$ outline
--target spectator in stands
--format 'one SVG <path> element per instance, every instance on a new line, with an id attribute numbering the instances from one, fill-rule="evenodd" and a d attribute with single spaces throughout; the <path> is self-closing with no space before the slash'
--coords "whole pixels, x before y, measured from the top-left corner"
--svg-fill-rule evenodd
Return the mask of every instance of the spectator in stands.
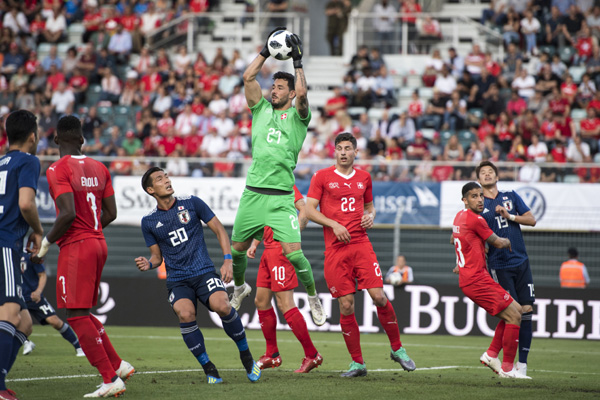
<path id="1" fill-rule="evenodd" d="M 387 137 L 388 141 L 388 148 L 390 147 L 391 141 L 390 139 L 397 138 L 398 140 L 398 144 L 402 149 L 406 149 L 410 143 L 414 142 L 415 138 L 416 130 L 415 125 L 412 119 L 408 117 L 408 113 L 405 111 L 400 114 L 399 118 L 392 122 L 388 132 L 389 133 Z"/>
<path id="2" fill-rule="evenodd" d="M 85 29 L 85 30 L 82 36 L 82 42 L 87 44 L 93 34 L 98 31 L 100 27 L 104 25 L 104 19 L 98 7 L 97 0 L 85 0 L 84 5 L 85 10 L 83 19 L 82 23 Z"/>
<path id="3" fill-rule="evenodd" d="M 15 109 L 19 109 L 32 110 L 35 108 L 35 99 L 33 94 L 29 93 L 27 89 L 27 85 L 23 85 L 18 87 L 17 92 L 15 99 L 14 105 Z"/>
<path id="4" fill-rule="evenodd" d="M 503 100 L 499 97 L 499 93 L 498 86 L 495 84 L 490 85 L 489 93 L 483 104 L 483 110 L 484 118 L 489 122 L 494 125 L 500 113 L 505 109 L 505 105 Z"/>
<path id="5" fill-rule="evenodd" d="M 373 25 L 377 33 L 378 45 L 381 52 L 385 54 L 390 54 L 395 52 L 394 45 L 394 40 L 395 26 L 397 15 L 397 10 L 391 3 L 389 0 L 382 0 L 374 5 L 373 12 L 375 16 L 373 21 Z"/>
<path id="6" fill-rule="evenodd" d="M 351 3 L 347 0 L 330 0 L 325 6 L 325 14 L 327 17 L 327 26 L 326 39 L 329 44 L 330 50 L 330 55 L 337 56 L 341 56 L 343 49 L 343 37 L 347 29 L 349 16 L 351 11 Z"/>
<path id="7" fill-rule="evenodd" d="M 485 68 L 481 70 L 481 74 L 479 78 L 476 82 L 477 90 L 477 96 L 480 102 L 485 100 L 489 97 L 490 93 L 490 89 L 492 85 L 498 86 L 498 79 L 492 76 Z"/>
<path id="8" fill-rule="evenodd" d="M 172 98 L 167 92 L 164 85 L 159 85 L 157 91 L 156 96 L 152 104 L 152 109 L 154 116 L 158 118 L 163 115 L 166 111 L 170 111 L 172 104 Z"/>
<path id="9" fill-rule="evenodd" d="M 421 118 L 418 119 L 418 129 L 426 127 L 436 129 L 434 130 L 439 131 L 443 122 L 443 118 L 445 111 L 445 102 L 437 89 L 433 89 L 433 97 L 429 101 L 424 114 Z"/>
<path id="10" fill-rule="evenodd" d="M 400 12 L 405 15 L 402 18 L 402 23 L 407 24 L 408 28 L 408 43 L 409 47 L 407 52 L 412 54 L 417 53 L 417 49 L 415 44 L 415 40 L 417 37 L 416 21 L 420 14 L 422 10 L 420 4 L 415 0 L 404 0 L 401 5 Z"/>
<path id="11" fill-rule="evenodd" d="M 117 151 L 116 157 L 111 161 L 109 167 L 109 171 L 112 176 L 119 175 L 131 175 L 132 170 L 133 166 L 133 162 L 131 160 L 127 159 L 128 155 L 124 148 L 118 148 Z"/>
<path id="12" fill-rule="evenodd" d="M 548 105 L 551 110 L 553 114 L 559 114 L 565 116 L 570 115 L 571 108 L 568 99 L 561 94 L 558 88 L 554 88 Z"/>
<path id="13" fill-rule="evenodd" d="M 506 110 L 510 119 L 519 118 L 523 112 L 527 109 L 527 102 L 521 97 L 519 95 L 518 91 L 514 90 L 511 93 L 511 97 L 506 106 Z"/>
<path id="14" fill-rule="evenodd" d="M 147 37 L 150 32 L 160 26 L 162 20 L 164 16 L 161 12 L 157 12 L 154 1 L 149 1 L 147 4 L 147 11 L 137 14 L 141 14 L 141 20 L 142 22 L 141 27 L 141 31 L 143 35 Z"/>
<path id="15" fill-rule="evenodd" d="M 437 160 L 442 160 L 444 149 L 444 147 L 441 142 L 441 137 L 440 133 L 436 131 L 436 132 L 433 133 L 433 138 L 432 136 L 431 142 L 428 146 L 428 150 L 430 154 L 432 160 L 439 161 Z"/>
<path id="16" fill-rule="evenodd" d="M 214 116 L 218 114 L 222 111 L 225 111 L 227 108 L 227 100 L 224 99 L 218 91 L 214 93 L 213 94 L 212 98 L 210 101 L 208 105 L 208 107 Z"/>
<path id="17" fill-rule="evenodd" d="M 430 49 L 435 43 L 439 42 L 442 38 L 442 34 L 440 25 L 438 21 L 430 16 L 426 16 L 422 21 L 418 29 L 419 37 L 419 41 L 421 44 L 421 52 L 425 54 L 429 54 Z"/>
<path id="18" fill-rule="evenodd" d="M 121 85 L 118 78 L 114 74 L 111 68 L 106 68 L 101 82 L 101 91 L 99 101 L 104 102 L 108 105 L 108 103 L 117 104 L 119 100 L 121 93 Z"/>
<path id="19" fill-rule="evenodd" d="M 428 145 L 423 136 L 423 134 L 420 130 L 415 133 L 415 138 L 413 143 L 409 144 L 406 149 L 406 155 L 408 160 L 421 160 L 426 152 L 428 152 Z"/>
<path id="20" fill-rule="evenodd" d="M 192 112 L 192 108 L 190 103 L 186 103 L 184 107 L 184 111 L 180 113 L 177 117 L 175 121 L 175 129 L 178 135 L 185 137 L 196 131 L 199 123 L 199 116 Z"/>
<path id="21" fill-rule="evenodd" d="M 419 89 L 414 89 L 411 95 L 411 100 L 407 107 L 409 119 L 410 118 L 414 120 L 416 126 L 418 120 L 423 114 L 425 108 L 425 104 L 419 96 Z"/>
<path id="22" fill-rule="evenodd" d="M 480 96 L 478 93 L 479 89 L 469 72 L 465 70 L 462 75 L 462 77 L 457 83 L 457 88 L 459 91 L 461 98 L 465 99 L 469 108 L 480 107 L 479 100 Z"/>
<path id="23" fill-rule="evenodd" d="M 597 153 L 599 148 L 600 130 L 600 118 L 597 117 L 598 113 L 594 108 L 587 108 L 587 117 L 580 121 L 580 133 L 584 142 L 588 144 L 592 153 L 593 154 Z"/>
<path id="24" fill-rule="evenodd" d="M 525 110 L 524 114 L 518 119 L 518 131 L 522 137 L 525 144 L 531 143 L 531 139 L 532 135 L 540 133 L 540 127 L 539 120 L 531 110 Z"/>
<path id="25" fill-rule="evenodd" d="M 73 106 L 75 102 L 75 97 L 72 91 L 68 88 L 66 83 L 63 81 L 58 84 L 57 89 L 52 96 L 51 103 L 54 108 L 56 113 L 60 115 L 65 113 L 69 110 L 73 110 Z"/>
<path id="26" fill-rule="evenodd" d="M 481 71 L 484 67 L 485 56 L 480 47 L 479 44 L 473 44 L 472 52 L 467 55 L 464 62 L 466 70 L 471 74 L 474 80 L 480 77 Z"/>
<path id="27" fill-rule="evenodd" d="M 357 80 L 356 84 L 357 90 L 354 97 L 353 102 L 354 106 L 362 106 L 368 108 L 370 108 L 375 100 L 375 91 L 377 83 L 377 79 L 373 76 L 373 72 L 370 67 L 363 69 L 363 74 Z"/>
<path id="28" fill-rule="evenodd" d="M 545 142 L 539 140 L 539 135 L 534 133 L 531 137 L 531 143 L 527 149 L 527 158 L 531 161 L 538 162 L 536 163 L 541 163 L 545 162 L 548 154 L 548 150 L 547 146 Z"/>
<path id="29" fill-rule="evenodd" d="M 333 96 L 328 99 L 325 104 L 324 109 L 326 116 L 333 117 L 338 110 L 347 110 L 347 99 L 343 94 L 342 96 L 342 91 L 341 87 L 337 86 L 333 88 Z"/>
<path id="30" fill-rule="evenodd" d="M 179 77 L 183 76 L 188 66 L 192 65 L 192 61 L 191 56 L 187 53 L 187 49 L 185 45 L 180 45 L 176 54 L 173 61 L 175 71 Z"/>
<path id="31" fill-rule="evenodd" d="M 585 109 L 589 103 L 594 97 L 596 91 L 597 91 L 595 83 L 590 78 L 590 74 L 586 73 L 582 75 L 582 79 L 577 89 L 576 102 L 577 107 L 580 108 Z"/>
<path id="32" fill-rule="evenodd" d="M 389 107 L 396 105 L 396 98 L 395 94 L 396 86 L 394 82 L 392 77 L 389 75 L 387 65 L 382 65 L 379 69 L 379 73 L 376 78 L 376 83 L 374 91 L 376 101 L 384 104 L 384 106 Z"/>
<path id="33" fill-rule="evenodd" d="M 30 34 L 30 29 L 28 20 L 24 13 L 16 6 L 11 6 L 8 10 L 4 15 L 2 22 L 3 27 L 11 29 L 15 35 L 19 35 L 21 33 L 26 34 Z"/>
<path id="34" fill-rule="evenodd" d="M 55 4 L 52 7 L 52 14 L 47 17 L 45 23 L 44 29 L 42 30 L 40 39 L 50 43 L 58 43 L 63 41 L 66 37 L 66 33 L 67 25 L 63 10 L 61 5 Z"/>
<path id="35" fill-rule="evenodd" d="M 122 148 L 122 144 L 124 141 L 123 136 L 121 132 L 121 128 L 117 125 L 114 125 L 109 128 L 109 138 L 105 141 L 104 146 L 102 150 L 103 154 L 109 156 L 115 156 L 119 148 Z"/>
<path id="36" fill-rule="evenodd" d="M 289 4 L 289 0 L 268 0 L 266 7 L 266 11 L 270 13 L 275 13 L 275 15 L 270 17 L 269 22 L 269 30 L 273 30 L 277 27 L 282 27 L 287 26 L 287 17 L 276 16 L 276 14 L 285 13 L 288 11 Z"/>
<path id="37" fill-rule="evenodd" d="M 175 149 L 170 155 L 165 167 L 165 172 L 170 176 L 188 176 L 190 171 L 188 162 L 183 156 L 182 149 Z"/>
<path id="38" fill-rule="evenodd" d="M 586 19 L 587 26 L 590 28 L 592 36 L 599 40 L 600 40 L 600 5 L 595 5 L 592 10 L 589 14 Z"/>
<path id="39" fill-rule="evenodd" d="M 125 30 L 121 23 L 117 23 L 117 28 L 115 33 L 111 37 L 108 46 L 109 53 L 113 59 L 115 64 L 122 65 L 127 64 L 132 50 L 132 37 L 129 31 Z"/>
<path id="40" fill-rule="evenodd" d="M 181 150 L 183 147 L 183 138 L 179 135 L 177 133 L 174 127 L 171 127 L 167 132 L 158 142 L 158 154 L 161 156 L 169 156 L 176 150 Z"/>
<path id="41" fill-rule="evenodd" d="M 502 28 L 503 34 L 503 38 L 506 46 L 512 43 L 519 43 L 520 39 L 519 30 L 520 32 L 520 19 L 518 14 L 513 8 L 509 8 L 506 15 L 506 22 Z"/>
<path id="42" fill-rule="evenodd" d="M 468 161 L 474 163 L 478 163 L 482 161 L 483 159 L 483 153 L 481 152 L 479 143 L 474 140 L 470 142 L 469 147 L 466 152 L 465 159 L 465 161 Z M 465 179 L 470 179 L 467 175 Z"/>
<path id="43" fill-rule="evenodd" d="M 367 113 L 365 112 L 359 115 L 358 121 L 353 123 L 353 129 L 357 129 L 360 131 L 360 135 L 368 141 L 371 137 L 373 130 L 374 132 L 375 125 L 370 119 Z"/>
<path id="44" fill-rule="evenodd" d="M 232 133 L 235 129 L 235 124 L 233 120 L 227 116 L 227 110 L 220 110 L 216 115 L 216 117 L 212 123 L 212 127 L 216 129 L 218 135 L 224 138 L 228 138 Z"/>
<path id="45" fill-rule="evenodd" d="M 569 144 L 566 152 L 567 162 L 574 163 L 587 163 L 591 162 L 591 154 L 590 147 L 587 143 L 582 140 L 581 135 L 577 134 L 573 136 L 573 140 Z"/>
<path id="46" fill-rule="evenodd" d="M 546 97 L 552 94 L 553 90 L 559 88 L 561 83 L 560 79 L 557 75 L 553 73 L 550 65 L 546 65 L 543 69 L 541 78 L 540 76 L 537 81 L 535 89 L 540 92 L 543 97 Z"/>
<path id="47" fill-rule="evenodd" d="M 62 70 L 62 59 L 58 56 L 57 47 L 58 46 L 54 45 L 50 47 L 49 54 L 42 60 L 41 64 L 44 70 L 44 71 L 49 72 L 52 65 L 56 65 L 57 69 Z"/>
<path id="48" fill-rule="evenodd" d="M 70 79 L 78 63 L 77 50 L 75 46 L 72 46 L 68 48 L 66 56 L 62 63 L 62 70 L 67 80 Z"/>
<path id="49" fill-rule="evenodd" d="M 491 0 L 489 4 L 489 8 L 483 8 L 482 13 L 481 19 L 480 21 L 482 25 L 486 25 L 489 21 L 492 26 L 500 26 L 504 24 L 506 19 L 505 14 L 507 4 L 507 0 Z"/>
<path id="50" fill-rule="evenodd" d="M 503 72 L 502 74 L 508 83 L 512 82 L 515 76 L 519 76 L 522 65 L 523 60 L 521 52 L 518 49 L 515 43 L 509 43 L 507 46 L 507 52 L 504 60 L 503 67 Z"/>
<path id="51" fill-rule="evenodd" d="M 386 65 L 385 61 L 383 57 L 379 48 L 374 47 L 370 49 L 370 56 L 369 54 L 371 68 L 375 71 L 379 71 L 381 67 Z"/>
<path id="52" fill-rule="evenodd" d="M 535 182 L 539 182 L 541 179 L 541 168 L 536 164 L 532 162 L 528 162 L 519 169 L 518 176 L 518 180 L 521 182 L 531 183 Z"/>
<path id="53" fill-rule="evenodd" d="M 577 39 L 576 35 L 580 31 L 585 20 L 583 14 L 580 12 L 575 4 L 570 4 L 567 15 L 563 16 L 561 20 L 561 34 L 559 37 L 559 47 L 561 48 L 567 45 L 571 46 L 575 46 Z"/>
<path id="54" fill-rule="evenodd" d="M 95 128 L 100 128 L 102 131 L 106 126 L 106 124 L 98 115 L 96 106 L 91 106 L 87 113 L 83 114 L 82 121 L 82 130 L 84 138 L 88 140 L 93 138 L 93 133 Z"/>
<path id="55" fill-rule="evenodd" d="M 526 57 L 528 58 L 532 55 L 537 55 L 537 36 L 541 29 L 542 28 L 539 20 L 534 17 L 532 10 L 529 9 L 524 11 L 524 18 L 520 21 L 521 28 L 521 32 L 525 38 L 526 44 Z"/>
<path id="56" fill-rule="evenodd" d="M 361 71 L 365 68 L 370 68 L 370 60 L 368 47 L 365 45 L 360 45 L 356 54 L 352 58 L 349 64 L 350 69 L 347 74 L 354 76 L 358 74 L 360 75 Z"/>
<path id="57" fill-rule="evenodd" d="M 495 143 L 493 135 L 489 135 L 484 138 L 482 145 L 482 150 L 481 148 L 483 160 L 496 161 L 500 160 L 501 149 L 499 145 Z"/>
<path id="58" fill-rule="evenodd" d="M 121 23 L 126 31 L 130 33 L 132 41 L 132 53 L 139 54 L 143 46 L 145 39 L 141 32 L 141 18 L 137 15 L 133 13 L 133 7 L 129 4 L 124 6 L 123 14 L 121 17 Z"/>
<path id="59" fill-rule="evenodd" d="M 88 88 L 89 84 L 87 79 L 81 72 L 77 67 L 74 71 L 68 82 L 68 86 L 72 91 L 75 97 L 75 106 L 80 105 L 84 103 L 86 99 L 86 92 Z"/>
<path id="60" fill-rule="evenodd" d="M 441 98 L 445 100 L 449 100 L 451 95 L 457 87 L 456 81 L 453 75 L 451 75 L 448 66 L 443 65 L 441 69 L 441 75 L 438 76 L 435 81 L 434 88 L 438 90 Z"/>
<path id="61" fill-rule="evenodd" d="M 464 67 L 464 58 L 458 55 L 454 47 L 450 47 L 448 50 L 449 59 L 445 60 L 445 64 L 450 68 L 452 74 L 457 81 L 461 79 L 463 75 Z"/>
<path id="62" fill-rule="evenodd" d="M 1 72 L 5 74 L 9 77 L 25 64 L 25 59 L 24 55 L 20 52 L 19 47 L 16 43 L 10 43 L 10 49 L 9 53 L 5 54 L 2 63 L 2 70 Z"/>
<path id="63" fill-rule="evenodd" d="M 567 252 L 569 259 L 561 264 L 559 277 L 560 279 L 561 288 L 573 288 L 584 289 L 590 284 L 590 278 L 586 266 L 578 260 L 578 250 L 574 247 L 570 247 Z"/>
<path id="64" fill-rule="evenodd" d="M 453 91 L 451 97 L 446 102 L 444 117 L 444 121 L 442 129 L 447 129 L 454 131 L 463 130 L 467 128 L 467 117 L 468 119 L 467 103 L 465 100 L 460 98 L 460 93 L 457 90 Z"/>
<path id="65" fill-rule="evenodd" d="M 222 95 L 226 97 L 230 97 L 233 92 L 235 87 L 239 85 L 241 82 L 239 75 L 236 75 L 232 66 L 228 64 L 224 69 L 224 73 L 219 79 L 218 88 Z"/>

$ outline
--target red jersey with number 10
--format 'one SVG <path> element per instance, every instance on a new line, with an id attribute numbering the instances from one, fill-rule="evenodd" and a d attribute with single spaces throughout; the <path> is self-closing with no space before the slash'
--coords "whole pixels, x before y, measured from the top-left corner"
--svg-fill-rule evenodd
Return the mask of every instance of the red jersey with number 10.
<path id="1" fill-rule="evenodd" d="M 263 236 L 263 243 L 265 248 L 281 248 L 281 244 L 277 241 L 274 240 L 273 235 L 273 231 L 271 227 L 265 226 Z M 295 196 L 294 205 L 297 201 L 305 199 L 295 184 L 293 187 Z"/>
<path id="2" fill-rule="evenodd" d="M 484 218 L 469 209 L 463 209 L 456 216 L 453 223 L 453 234 L 455 249 L 457 257 L 457 264 L 459 267 L 459 287 L 464 287 L 478 280 L 478 275 L 483 272 L 487 275 L 484 243 L 493 233 Z"/>
<path id="3" fill-rule="evenodd" d="M 75 206 L 76 217 L 68 231 L 56 242 L 61 246 L 87 238 L 103 238 L 101 220 L 102 202 L 104 198 L 114 195 L 114 191 L 108 169 L 101 163 L 85 156 L 64 156 L 49 167 L 46 173 L 50 194 L 56 203 L 57 197 L 65 193 L 73 193 Z"/>
<path id="4" fill-rule="evenodd" d="M 372 187 L 372 182 L 370 174 L 362 170 L 354 169 L 352 173 L 346 176 L 338 172 L 336 168 L 332 166 L 318 171 L 313 175 L 307 197 L 319 200 L 319 206 L 322 214 L 344 226 L 351 236 L 351 243 L 353 244 L 369 240 L 365 229 L 361 227 L 361 222 L 364 211 L 364 205 L 373 202 Z M 332 229 L 324 226 L 325 248 L 344 245 L 344 243 L 338 241 Z"/>

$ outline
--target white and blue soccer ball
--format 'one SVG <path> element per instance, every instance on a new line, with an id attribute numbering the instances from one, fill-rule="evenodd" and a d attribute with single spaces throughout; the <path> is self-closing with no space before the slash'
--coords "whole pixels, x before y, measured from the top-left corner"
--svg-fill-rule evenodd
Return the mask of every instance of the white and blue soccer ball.
<path id="1" fill-rule="evenodd" d="M 267 46 L 271 56 L 278 60 L 286 60 L 291 57 L 292 49 L 287 43 L 286 40 L 287 37 L 292 35 L 292 33 L 286 30 L 279 30 L 272 33 L 268 40 Z"/>

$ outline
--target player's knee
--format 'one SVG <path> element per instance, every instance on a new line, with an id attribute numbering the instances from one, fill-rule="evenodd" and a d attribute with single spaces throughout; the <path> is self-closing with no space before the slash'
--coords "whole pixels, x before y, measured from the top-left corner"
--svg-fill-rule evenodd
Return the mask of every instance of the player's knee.
<path id="1" fill-rule="evenodd" d="M 341 314 L 346 315 L 350 315 L 354 313 L 354 304 L 352 301 L 348 300 L 340 300 L 339 302 L 340 310 Z"/>
<path id="2" fill-rule="evenodd" d="M 46 319 L 46 322 L 54 328 L 54 329 L 59 330 L 62 328 L 63 324 L 63 323 L 58 317 L 54 315 Z"/>
<path id="3" fill-rule="evenodd" d="M 221 317 L 225 317 L 229 315 L 231 312 L 232 307 L 231 306 L 227 298 L 223 300 L 215 302 L 215 304 L 211 303 L 211 309 L 215 312 Z"/>
<path id="4" fill-rule="evenodd" d="M 191 322 L 195 320 L 196 318 L 195 310 L 186 308 L 178 311 L 177 314 L 179 318 L 180 322 Z"/>
<path id="5" fill-rule="evenodd" d="M 388 300 L 382 290 L 380 293 L 377 293 L 371 296 L 374 304 L 378 307 L 384 307 L 386 304 Z"/>

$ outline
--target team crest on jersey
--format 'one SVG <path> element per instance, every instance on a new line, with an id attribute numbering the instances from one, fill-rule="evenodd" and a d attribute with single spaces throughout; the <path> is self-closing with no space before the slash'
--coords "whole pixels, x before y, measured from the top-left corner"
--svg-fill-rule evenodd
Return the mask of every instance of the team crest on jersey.
<path id="1" fill-rule="evenodd" d="M 330 189 L 339 188 L 339 186 L 338 182 L 331 182 L 330 181 L 329 186 Z"/>
<path id="2" fill-rule="evenodd" d="M 188 210 L 184 209 L 184 210 L 177 213 L 179 219 L 181 223 L 185 224 L 189 223 L 190 219 L 190 215 Z"/>
<path id="3" fill-rule="evenodd" d="M 287 119 L 287 113 L 285 113 L 281 115 L 281 120 L 283 120 Z"/>
<path id="4" fill-rule="evenodd" d="M 364 186 L 362 182 L 358 182 L 357 185 L 359 189 L 363 189 Z"/>
<path id="5" fill-rule="evenodd" d="M 507 200 L 502 202 L 503 207 L 507 209 L 508 211 L 512 211 L 513 209 L 513 205 L 512 200 Z"/>

